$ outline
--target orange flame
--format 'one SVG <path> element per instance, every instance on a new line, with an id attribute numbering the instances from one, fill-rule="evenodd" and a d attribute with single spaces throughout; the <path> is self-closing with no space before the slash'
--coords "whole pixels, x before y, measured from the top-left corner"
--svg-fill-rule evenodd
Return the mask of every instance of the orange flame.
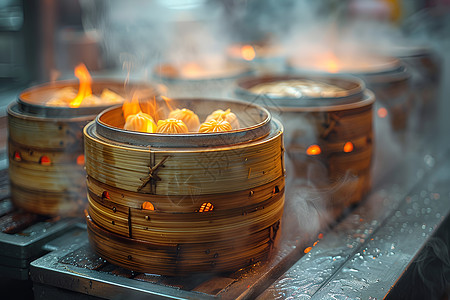
<path id="1" fill-rule="evenodd" d="M 85 98 L 92 95 L 91 83 L 92 81 L 91 77 L 85 65 L 84 64 L 80 64 L 75 68 L 74 72 L 75 76 L 79 79 L 80 82 L 79 89 L 77 96 L 69 103 L 69 106 L 75 108 L 80 106 L 84 98 Z"/>
<path id="2" fill-rule="evenodd" d="M 161 96 L 162 98 L 165 102 L 170 111 L 173 111 L 174 110 L 172 106 L 171 107 L 170 102 L 173 100 L 169 98 L 164 96 Z"/>
<path id="3" fill-rule="evenodd" d="M 254 48 L 250 45 L 244 45 L 241 49 L 241 54 L 242 58 L 248 61 L 249 61 L 253 60 L 256 56 L 256 53 Z"/>
<path id="4" fill-rule="evenodd" d="M 136 93 L 132 96 L 131 100 L 128 99 L 123 103 L 122 108 L 125 121 L 126 120 L 128 116 L 137 114 L 137 113 L 141 112 L 141 110 L 138 98 Z"/>
<path id="5" fill-rule="evenodd" d="M 321 152 L 321 148 L 317 145 L 311 145 L 307 148 L 306 153 L 309 155 L 319 155 Z"/>

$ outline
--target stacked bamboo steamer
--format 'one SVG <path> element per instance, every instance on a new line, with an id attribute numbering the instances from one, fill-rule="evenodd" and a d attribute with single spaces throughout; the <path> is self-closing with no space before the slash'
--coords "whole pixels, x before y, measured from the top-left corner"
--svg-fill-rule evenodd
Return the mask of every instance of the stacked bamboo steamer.
<path id="1" fill-rule="evenodd" d="M 121 108 L 113 108 L 102 113 L 84 129 L 89 208 L 87 212 L 87 220 L 90 243 L 98 254 L 112 263 L 133 270 L 168 275 L 186 275 L 195 272 L 216 272 L 233 271 L 252 263 L 268 258 L 277 243 L 284 204 L 283 128 L 264 108 L 238 101 L 201 99 L 176 99 L 170 102 L 180 108 L 190 108 L 203 119 L 214 110 L 230 108 L 238 117 L 242 129 L 219 133 L 151 134 L 123 130 L 124 121 Z"/>
<path id="2" fill-rule="evenodd" d="M 335 217 L 340 216 L 347 207 L 360 202 L 371 186 L 371 170 L 373 146 L 373 105 L 375 98 L 372 92 L 366 89 L 364 83 L 358 78 L 346 76 L 314 75 L 287 75 L 259 76 L 243 78 L 237 82 L 236 94 L 243 99 L 265 106 L 282 121 L 286 131 L 285 140 L 287 155 L 290 159 L 288 167 L 288 177 L 301 179 L 321 192 L 324 198 L 328 213 Z"/>
<path id="3" fill-rule="evenodd" d="M 78 81 L 61 81 L 32 87 L 24 91 L 19 95 L 19 99 L 8 107 L 9 153 L 9 171 L 12 201 L 15 206 L 30 212 L 45 215 L 75 215 L 82 214 L 86 201 L 86 193 L 82 131 L 83 127 L 108 106 L 96 106 L 72 108 L 66 107 L 47 106 L 46 102 L 64 88 L 71 87 L 78 90 Z M 129 85 L 125 88 L 122 82 L 106 80 L 94 80 L 92 87 L 93 93 L 99 95 L 106 88 L 124 97 L 137 88 L 150 97 L 154 97 L 156 91 L 151 87 L 140 85 Z"/>

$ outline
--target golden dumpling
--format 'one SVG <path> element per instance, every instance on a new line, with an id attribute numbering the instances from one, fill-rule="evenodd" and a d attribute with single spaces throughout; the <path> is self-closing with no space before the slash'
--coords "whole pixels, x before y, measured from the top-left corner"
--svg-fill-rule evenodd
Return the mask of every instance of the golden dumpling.
<path id="1" fill-rule="evenodd" d="M 222 121 L 226 121 L 231 125 L 232 129 L 239 129 L 240 127 L 239 122 L 235 114 L 230 111 L 230 108 L 225 111 L 219 109 L 219 110 L 214 111 L 212 114 L 208 115 L 205 121 L 205 123 L 213 119 L 216 120 Z"/>
<path id="2" fill-rule="evenodd" d="M 182 120 L 191 132 L 196 132 L 198 129 L 200 125 L 199 119 L 197 115 L 192 111 L 188 109 L 184 108 L 182 109 L 177 109 L 170 112 L 168 118 L 173 118 L 178 120 Z"/>
<path id="3" fill-rule="evenodd" d="M 151 116 L 147 114 L 142 112 L 138 112 L 137 114 L 129 115 L 126 119 L 126 121 L 124 127 L 125 130 L 138 131 L 140 132 L 153 133 L 156 131 L 156 125 L 154 121 Z"/>
<path id="4" fill-rule="evenodd" d="M 188 132 L 188 128 L 185 123 L 181 120 L 179 120 L 172 118 L 168 118 L 170 119 L 163 120 L 159 120 L 157 124 L 156 132 L 159 133 L 186 133 Z"/>
<path id="5" fill-rule="evenodd" d="M 217 132 L 230 131 L 233 129 L 231 125 L 228 121 L 212 119 L 208 121 L 201 124 L 199 130 L 200 133 Z"/>

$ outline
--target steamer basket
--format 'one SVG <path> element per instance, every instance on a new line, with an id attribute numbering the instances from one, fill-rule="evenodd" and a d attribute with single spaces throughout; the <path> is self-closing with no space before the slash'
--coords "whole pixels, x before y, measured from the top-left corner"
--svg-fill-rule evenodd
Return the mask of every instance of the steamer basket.
<path id="1" fill-rule="evenodd" d="M 373 93 L 366 89 L 364 83 L 355 77 L 314 75 L 305 76 L 295 75 L 279 75 L 275 76 L 250 77 L 239 80 L 237 84 L 236 95 L 242 98 L 269 108 L 272 114 L 280 118 L 285 128 L 285 141 L 287 154 L 290 160 L 288 167 L 288 177 L 304 180 L 322 192 L 325 197 L 328 212 L 337 218 L 349 206 L 359 202 L 371 187 L 371 177 L 370 172 L 372 157 L 373 140 L 372 117 L 372 107 L 375 99 Z M 251 91 L 253 87 L 259 84 L 276 83 L 282 83 L 291 80 L 297 80 L 308 81 L 312 84 L 328 84 L 343 89 L 324 96 L 310 96 L 304 95 L 298 98 L 278 96 L 272 96 L 268 93 L 256 94 Z M 320 153 L 315 152 L 309 153 L 310 146 L 320 149 Z"/>
<path id="2" fill-rule="evenodd" d="M 188 275 L 194 272 L 218 272 L 233 271 L 260 260 L 267 259 L 278 242 L 280 223 L 284 206 L 284 195 L 283 128 L 279 122 L 271 119 L 269 112 L 263 108 L 249 103 L 227 100 L 195 99 L 176 99 L 171 102 L 179 108 L 189 108 L 196 112 L 202 121 L 213 110 L 230 108 L 239 118 L 241 129 L 222 133 L 188 134 L 151 134 L 121 130 L 124 122 L 120 106 L 103 112 L 84 129 L 89 208 L 86 217 L 91 245 L 100 256 L 113 263 L 131 270 L 168 275 Z"/>
<path id="3" fill-rule="evenodd" d="M 241 77 L 250 75 L 251 72 L 249 67 L 246 63 L 238 62 L 228 62 L 224 64 L 216 67 L 209 66 L 204 70 L 199 70 L 197 74 L 190 75 L 184 74 L 181 70 L 185 69 L 188 64 L 184 64 L 180 66 L 167 63 L 161 64 L 156 67 L 153 72 L 154 80 L 162 84 L 161 91 L 170 98 L 187 97 L 227 97 L 232 91 L 233 84 L 236 79 Z"/>
<path id="4" fill-rule="evenodd" d="M 382 56 L 377 56 L 371 57 L 367 56 L 359 57 L 349 57 L 340 61 L 336 61 L 342 65 L 337 67 L 332 73 L 344 74 L 350 74 L 363 79 L 368 89 L 374 92 L 377 100 L 377 106 L 380 108 L 385 108 L 388 113 L 387 118 L 394 132 L 403 134 L 409 125 L 411 114 L 414 107 L 414 101 L 411 91 L 411 76 L 410 72 L 400 60 L 394 57 Z M 319 54 L 317 57 L 299 58 L 289 60 L 289 66 L 292 71 L 321 73 L 331 75 L 321 60 Z"/>
<path id="5" fill-rule="evenodd" d="M 45 102 L 57 91 L 65 87 L 72 87 L 78 90 L 78 81 L 62 81 L 33 87 L 22 92 L 17 102 L 10 104 L 8 108 L 9 150 L 9 171 L 12 201 L 15 206 L 34 213 L 45 215 L 81 215 L 86 203 L 86 194 L 82 132 L 83 127 L 99 113 L 109 106 L 96 106 L 75 108 L 46 106 Z M 106 80 L 94 80 L 92 88 L 94 94 L 100 94 L 103 89 L 107 88 L 123 96 L 127 96 L 133 90 L 138 89 L 142 92 L 152 97 L 156 94 L 154 89 L 148 86 L 138 85 L 125 86 L 121 82 Z"/>

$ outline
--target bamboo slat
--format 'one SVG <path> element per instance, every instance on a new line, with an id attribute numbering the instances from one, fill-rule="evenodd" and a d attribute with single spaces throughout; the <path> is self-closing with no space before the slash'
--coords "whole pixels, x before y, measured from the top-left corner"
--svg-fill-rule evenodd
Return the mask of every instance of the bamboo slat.
<path id="1" fill-rule="evenodd" d="M 157 176 L 160 178 L 153 187 L 149 184 L 143 188 L 141 192 L 162 195 L 198 195 L 247 190 L 273 181 L 283 175 L 284 168 L 280 159 L 283 154 L 282 146 L 281 131 L 273 133 L 268 139 L 260 140 L 247 144 L 237 145 L 228 147 L 188 149 L 160 149 L 140 147 L 134 148 L 110 143 L 97 137 L 89 135 L 85 127 L 86 172 L 89 176 L 100 182 L 111 186 L 129 191 L 137 192 L 142 183 L 141 178 L 147 177 L 152 159 L 156 164 L 166 158 L 163 167 L 158 168 Z M 94 126 L 94 122 L 87 126 Z"/>
<path id="2" fill-rule="evenodd" d="M 88 197 L 89 201 L 89 213 L 93 221 L 104 229 L 117 234 L 157 243 L 171 242 L 176 243 L 188 243 L 194 241 L 199 243 L 217 241 L 229 238 L 239 232 L 244 232 L 251 235 L 280 219 L 282 213 L 284 200 L 284 189 L 266 200 L 256 204 L 248 205 L 243 201 L 241 205 L 231 209 L 216 211 L 179 213 L 175 212 L 167 213 L 142 209 L 131 209 L 115 204 L 114 209 L 110 208 L 106 200 Z M 215 203 L 214 195 L 210 195 L 210 202 Z"/>
<path id="3" fill-rule="evenodd" d="M 211 201 L 211 194 L 201 195 L 150 195 L 137 192 L 132 192 L 126 191 L 103 184 L 88 176 L 87 181 L 87 186 L 91 197 L 101 202 L 112 210 L 119 209 L 116 205 L 137 209 L 141 209 L 144 202 L 149 201 L 154 205 L 155 211 L 164 212 L 176 212 L 181 213 L 190 212 L 194 212 L 200 208 L 202 204 Z M 226 193 L 222 193 L 214 194 L 212 203 L 215 211 L 225 210 L 235 208 L 241 206 L 244 202 L 247 206 L 257 204 L 268 199 L 277 191 L 283 190 L 285 185 L 284 177 L 281 177 L 276 180 L 267 184 L 248 190 Z M 108 199 L 105 199 L 103 192 L 108 192 Z"/>
<path id="4" fill-rule="evenodd" d="M 88 214 L 86 217 L 88 226 L 89 238 L 92 247 L 103 257 L 113 263 L 123 267 L 141 272 L 148 272 L 166 275 L 187 275 L 200 272 L 209 273 L 233 271 L 247 265 L 267 258 L 272 250 L 277 244 L 279 240 L 277 231 L 280 226 L 279 221 L 267 228 L 256 234 L 248 235 L 236 232 L 234 238 L 219 242 L 205 243 L 173 244 L 158 244 L 120 236 L 103 229 L 95 224 Z"/>

